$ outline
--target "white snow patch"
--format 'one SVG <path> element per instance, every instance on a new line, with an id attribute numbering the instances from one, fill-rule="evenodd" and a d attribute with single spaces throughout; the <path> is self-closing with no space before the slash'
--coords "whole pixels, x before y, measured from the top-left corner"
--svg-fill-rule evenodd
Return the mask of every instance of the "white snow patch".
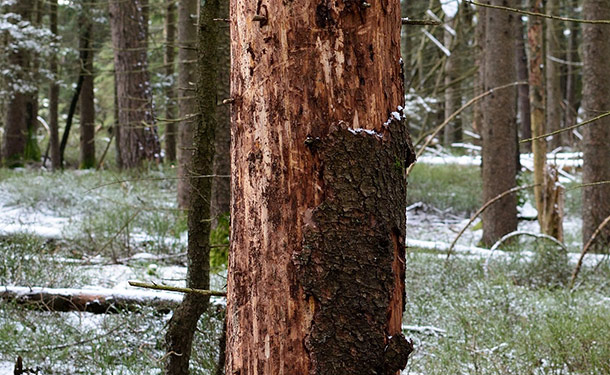
<path id="1" fill-rule="evenodd" d="M 353 134 L 358 135 L 356 134 L 366 133 L 366 134 L 375 136 L 379 138 L 383 138 L 383 134 L 379 133 L 374 130 L 359 128 L 358 129 L 348 128 L 348 132 L 349 131 Z"/>
<path id="2" fill-rule="evenodd" d="M 458 11 L 460 1 L 458 0 L 446 0 L 442 2 L 441 6 L 443 11 L 448 18 L 454 18 Z"/>

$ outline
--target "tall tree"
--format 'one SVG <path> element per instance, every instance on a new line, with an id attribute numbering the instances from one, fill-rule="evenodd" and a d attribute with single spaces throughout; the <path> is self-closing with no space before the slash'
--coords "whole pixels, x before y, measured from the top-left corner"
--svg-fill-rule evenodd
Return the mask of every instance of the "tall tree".
<path id="1" fill-rule="evenodd" d="M 15 46 L 8 57 L 8 63 L 14 68 L 12 79 L 16 88 L 13 90 L 11 98 L 8 101 L 6 119 L 2 151 L 5 164 L 10 167 L 22 165 L 25 155 L 29 129 L 31 128 L 34 112 L 31 99 L 36 88 L 29 84 L 28 78 L 30 67 L 31 57 L 27 50 L 15 40 L 8 40 Z M 15 1 L 11 8 L 12 13 L 16 14 L 23 25 L 31 20 L 33 10 L 32 6 L 29 2 Z"/>
<path id="2" fill-rule="evenodd" d="M 175 69 L 174 64 L 176 35 L 176 8 L 177 0 L 166 0 L 165 35 L 165 53 L 164 60 L 166 81 L 165 82 L 166 118 L 167 120 L 165 130 L 165 157 L 168 162 L 173 163 L 176 161 L 176 124 L 174 120 L 176 116 L 176 108 L 174 76 Z"/>
<path id="3" fill-rule="evenodd" d="M 400 60 L 400 13 L 398 0 L 368 3 L 270 0 L 262 4 L 231 0 L 232 72 L 232 180 L 231 249 L 229 259 L 227 309 L 227 374 L 396 374 L 405 366 L 412 347 L 400 332 L 405 299 L 405 223 L 406 193 L 405 169 L 414 159 L 406 127 L 401 115 L 404 91 Z"/>
<path id="4" fill-rule="evenodd" d="M 197 98 L 199 114 L 196 118 L 196 126 L 194 134 L 194 149 L 189 180 L 192 190 L 189 196 L 188 219 L 189 232 L 188 241 L 188 256 L 187 287 L 205 289 L 209 289 L 209 256 L 210 246 L 209 241 L 211 224 L 210 217 L 210 203 L 213 179 L 199 177 L 212 174 L 215 149 L 215 136 L 217 103 L 216 99 L 217 81 L 216 63 L 218 24 L 215 20 L 218 16 L 219 0 L 207 0 L 202 7 L 199 22 L 197 78 Z M 208 298 L 195 294 L 187 294 L 171 318 L 166 336 L 166 348 L 165 375 L 188 375 L 188 371 L 193 339 L 199 317 L 207 310 Z"/>
<path id="5" fill-rule="evenodd" d="M 483 106 L 483 128 L 482 135 L 483 141 L 482 160 L 483 200 L 487 202 L 503 192 L 516 186 L 516 161 L 517 156 L 516 137 L 515 105 L 516 93 L 510 89 L 504 89 L 493 93 L 485 98 Z M 515 56 L 515 48 L 506 48 L 514 44 L 514 23 L 518 16 L 512 13 L 492 8 L 485 10 L 485 86 L 486 90 L 508 84 L 516 81 Z M 504 235 L 517 229 L 517 220 L 516 197 L 513 193 L 503 198 L 488 208 L 483 214 L 483 243 L 492 244 Z M 509 0 L 491 0 L 489 4 L 507 7 L 511 5 Z"/>
<path id="6" fill-rule="evenodd" d="M 455 36 L 445 28 L 444 35 L 444 43 L 447 48 L 450 48 L 451 55 L 447 57 L 445 65 L 445 80 L 444 78 L 445 90 L 444 94 L 445 103 L 444 114 L 446 119 L 461 107 L 461 82 L 458 80 L 460 73 L 459 51 L 460 39 L 457 34 Z M 461 118 L 456 118 L 445 126 L 444 133 L 444 142 L 445 147 L 451 146 L 452 143 L 461 141 L 462 137 Z M 461 29 L 460 21 L 462 17 L 463 10 L 452 18 L 444 20 L 455 30 Z"/>
<path id="7" fill-rule="evenodd" d="M 114 54 L 116 85 L 118 100 L 118 111 L 119 125 L 117 141 L 121 150 L 119 154 L 121 159 L 120 166 L 127 168 L 139 167 L 144 159 L 158 161 L 160 157 L 160 146 L 156 128 L 154 124 L 152 101 L 152 93 L 148 71 L 147 48 L 148 26 L 148 0 L 109 0 L 110 22 Z"/>
<path id="8" fill-rule="evenodd" d="M 560 38 L 562 37 L 557 20 L 547 19 L 545 27 L 546 53 L 546 58 L 544 62 L 546 97 L 546 129 L 549 133 L 560 129 L 563 115 L 562 104 L 561 75 L 561 70 L 560 66 L 556 60 L 562 57 L 561 44 Z M 546 12 L 555 16 L 559 16 L 559 5 L 558 0 L 547 0 L 546 7 Z M 551 150 L 558 148 L 562 145 L 562 135 L 560 133 L 552 136 L 548 143 Z"/>
<path id="9" fill-rule="evenodd" d="M 197 57 L 196 46 L 197 42 L 197 0 L 180 0 L 178 7 L 178 42 L 179 46 L 178 57 L 178 100 L 180 121 L 178 131 L 179 137 L 178 160 L 178 205 L 183 208 L 188 207 L 191 188 L 190 184 L 191 164 L 193 149 L 193 137 L 196 118 L 197 107 L 195 96 L 196 69 L 194 68 Z"/>
<path id="10" fill-rule="evenodd" d="M 92 41 L 94 35 L 92 31 L 93 27 L 92 17 L 89 10 L 96 0 L 84 0 L 81 5 L 82 9 L 79 18 L 79 46 L 81 59 L 80 60 L 82 83 L 80 94 L 80 159 L 79 161 L 80 167 L 86 169 L 95 167 L 95 121 L 93 57 L 94 50 Z"/>
<path id="11" fill-rule="evenodd" d="M 474 90 L 476 96 L 482 94 L 485 88 L 485 46 L 486 24 L 486 8 L 482 7 L 478 7 L 477 10 L 478 14 L 477 21 L 475 28 L 475 64 L 478 69 L 474 79 Z M 474 104 L 472 128 L 476 133 L 481 134 L 483 127 L 483 103 L 480 101 Z"/>
<path id="12" fill-rule="evenodd" d="M 217 108 L 216 148 L 216 154 L 214 160 L 214 175 L 215 175 L 212 192 L 211 211 L 213 228 L 217 225 L 219 216 L 228 214 L 230 210 L 230 179 L 225 177 L 230 174 L 230 165 L 231 161 L 230 152 L 231 135 L 230 130 L 230 105 L 220 102 L 230 97 L 230 69 L 231 65 L 230 46 L 230 29 L 228 24 L 221 24 L 218 35 L 218 48 L 217 69 L 218 73 L 217 92 L 217 97 L 219 101 Z M 220 0 L 219 18 L 229 18 L 229 0 Z"/>
<path id="13" fill-rule="evenodd" d="M 587 118 L 591 118 L 610 109 L 610 75 L 607 70 L 607 63 L 610 59 L 610 29 L 607 25 L 589 24 L 583 24 L 583 106 Z M 610 180 L 610 119 L 607 117 L 583 127 L 583 184 Z M 610 213 L 610 184 L 605 183 L 583 188 L 583 203 L 582 207 L 583 223 L 583 243 L 587 242 L 597 227 Z M 583 7 L 583 18 L 588 19 L 610 19 L 610 7 L 607 0 L 584 0 Z M 599 237 L 598 244 L 603 245 L 607 244 L 610 237 L 610 229 L 605 229 Z"/>
<path id="14" fill-rule="evenodd" d="M 50 86 L 49 95 L 49 124 L 50 136 L 49 145 L 51 156 L 52 170 L 58 170 L 61 168 L 59 142 L 58 108 L 60 87 L 58 81 L 58 74 L 57 53 L 52 53 L 50 61 L 50 71 L 54 76 Z M 49 4 L 50 24 L 50 30 L 56 38 L 58 35 L 58 0 L 51 0 Z"/>
<path id="15" fill-rule="evenodd" d="M 528 70 L 528 64 L 527 55 L 525 49 L 524 27 L 522 19 L 518 19 L 515 23 L 516 53 L 517 77 L 518 81 L 528 81 L 529 77 Z M 530 94 L 529 85 L 518 85 L 518 110 L 521 129 L 521 138 L 526 139 L 531 137 L 531 127 Z M 523 146 L 526 151 L 531 151 L 531 144 L 526 142 Z"/>

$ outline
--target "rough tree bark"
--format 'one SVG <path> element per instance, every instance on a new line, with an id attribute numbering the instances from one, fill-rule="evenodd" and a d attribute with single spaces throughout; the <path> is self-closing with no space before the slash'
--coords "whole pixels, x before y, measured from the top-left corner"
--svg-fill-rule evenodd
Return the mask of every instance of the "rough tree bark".
<path id="1" fill-rule="evenodd" d="M 562 57 L 561 45 L 560 40 L 561 36 L 557 21 L 548 19 L 545 22 L 546 58 L 544 63 L 546 94 L 546 131 L 551 132 L 560 129 L 563 115 L 562 107 L 561 74 L 561 66 L 551 58 L 558 58 Z M 547 0 L 546 7 L 546 12 L 553 15 L 559 15 L 559 7 L 558 0 Z M 551 136 L 548 143 L 550 150 L 558 148 L 562 145 L 562 133 Z"/>
<path id="2" fill-rule="evenodd" d="M 482 134 L 483 142 L 482 159 L 483 201 L 486 202 L 503 192 L 516 186 L 516 165 L 515 161 L 517 157 L 515 109 L 516 92 L 512 90 L 500 90 L 486 97 L 483 104 L 483 129 Z M 514 44 L 514 24 L 518 16 L 512 13 L 495 9 L 486 9 L 485 52 L 485 90 L 504 85 L 516 81 L 515 54 L 515 48 L 506 48 Z M 483 235 L 482 242 L 487 245 L 492 244 L 504 235 L 517 229 L 516 195 L 512 194 L 507 196 L 488 208 L 483 214 Z M 510 6 L 510 0 L 491 0 L 491 5 Z"/>
<path id="3" fill-rule="evenodd" d="M 610 109 L 610 76 L 607 70 L 607 63 L 610 59 L 610 29 L 605 25 L 584 24 L 583 29 L 583 106 L 587 118 L 593 117 Z M 583 134 L 583 184 L 610 180 L 610 121 L 607 117 L 582 128 Z M 583 188 L 583 203 L 582 207 L 583 223 L 583 243 L 587 242 L 597 227 L 610 213 L 610 184 L 602 184 Z M 585 0 L 583 4 L 583 18 L 588 19 L 610 19 L 610 8 L 606 0 Z M 604 229 L 596 241 L 598 246 L 606 245 L 610 237 L 610 229 Z"/>
<path id="4" fill-rule="evenodd" d="M 405 169 L 414 159 L 405 124 L 400 115 L 404 98 L 403 76 L 400 65 L 400 13 L 398 0 L 385 0 L 378 2 L 322 2 L 311 0 L 248 2 L 231 0 L 232 70 L 232 176 L 231 249 L 229 257 L 227 312 L 227 374 L 396 374 L 405 366 L 412 347 L 400 332 L 405 298 L 405 224 L 406 190 Z"/>
<path id="5" fill-rule="evenodd" d="M 57 77 L 58 71 L 57 58 L 57 54 L 53 53 L 50 59 L 50 70 L 54 77 L 50 85 L 49 94 L 49 117 L 50 143 L 49 147 L 50 149 L 52 170 L 56 171 L 61 169 L 59 146 L 59 134 L 58 111 L 59 97 L 60 87 L 58 81 L 59 77 Z M 50 26 L 50 30 L 56 37 L 58 34 L 58 0 L 51 0 L 49 4 Z"/>
<path id="6" fill-rule="evenodd" d="M 93 23 L 88 10 L 94 5 L 95 0 L 86 0 L 82 5 L 82 12 L 79 18 L 80 37 L 79 38 L 79 47 L 81 50 L 81 73 L 83 77 L 82 85 L 80 93 L 80 150 L 79 167 L 85 169 L 93 168 L 96 166 L 95 147 L 95 117 L 93 56 L 94 50 L 92 41 L 93 31 Z"/>
<path id="7" fill-rule="evenodd" d="M 196 77 L 195 62 L 197 58 L 196 46 L 197 42 L 197 19 L 192 16 L 197 14 L 197 0 L 180 0 L 178 7 L 178 41 L 179 45 L 178 58 L 178 101 L 180 122 L 178 126 L 179 145 L 178 150 L 178 205 L 182 208 L 187 208 L 191 189 L 189 178 L 193 151 L 193 137 L 196 120 L 197 105 L 195 98 L 195 87 Z"/>
<path id="8" fill-rule="evenodd" d="M 4 164 L 9 167 L 15 167 L 23 165 L 27 139 L 28 125 L 29 119 L 32 114 L 28 115 L 28 105 L 31 94 L 26 91 L 24 87 L 19 87 L 13 93 L 7 104 L 6 122 L 4 130 L 3 146 L 2 148 Z M 26 51 L 18 49 L 10 54 L 7 59 L 10 65 L 15 67 L 19 67 L 13 74 L 16 81 L 27 82 L 27 74 L 29 70 L 30 63 L 30 59 Z M 11 7 L 12 12 L 20 15 L 21 19 L 26 21 L 30 20 L 32 11 L 31 4 L 24 2 L 17 1 Z"/>
<path id="9" fill-rule="evenodd" d="M 215 149 L 216 105 L 217 76 L 216 65 L 218 22 L 213 20 L 218 17 L 219 0 L 207 0 L 201 8 L 199 26 L 197 72 L 198 70 L 197 101 L 199 114 L 194 135 L 194 149 L 189 180 L 192 189 L 189 197 L 188 218 L 189 233 L 188 238 L 188 254 L 187 287 L 198 289 L 209 289 L 210 215 L 210 203 L 213 179 L 199 177 L 212 174 Z M 165 338 L 167 355 L 165 362 L 165 375 L 188 375 L 188 370 L 193 338 L 199 318 L 208 308 L 208 298 L 193 294 L 187 294 L 171 318 Z"/>
<path id="10" fill-rule="evenodd" d="M 116 84 L 118 99 L 119 136 L 117 141 L 120 148 L 121 166 L 125 168 L 139 167 L 144 159 L 158 161 L 160 157 L 160 146 L 156 128 L 154 122 L 152 104 L 152 94 L 147 66 L 147 41 L 148 25 L 147 12 L 148 4 L 147 0 L 134 0 L 130 1 L 116 0 L 109 0 L 109 8 L 111 31 L 114 50 L 114 57 Z"/>
<path id="11" fill-rule="evenodd" d="M 166 82 L 165 92 L 166 108 L 166 118 L 167 120 L 165 128 L 165 159 L 172 164 L 176 161 L 176 123 L 173 121 L 176 116 L 176 93 L 174 81 L 174 68 L 175 46 L 176 39 L 175 35 L 176 31 L 176 8 L 177 0 L 166 0 L 165 37 L 166 42 L 164 59 Z"/>
<path id="12" fill-rule="evenodd" d="M 217 109 L 216 146 L 215 145 L 216 153 L 214 160 L 214 174 L 217 176 L 226 176 L 230 174 L 231 159 L 230 152 L 231 135 L 230 130 L 230 105 L 221 103 L 221 101 L 230 97 L 230 67 L 231 62 L 230 49 L 230 30 L 229 25 L 223 24 L 220 26 L 218 38 L 218 57 L 217 62 L 218 80 L 217 87 L 218 93 L 217 98 L 219 102 Z M 211 212 L 212 218 L 212 226 L 216 227 L 219 217 L 229 213 L 230 209 L 230 179 L 225 177 L 215 177 L 212 190 Z M 219 18 L 229 18 L 229 0 L 220 0 L 220 5 Z"/>

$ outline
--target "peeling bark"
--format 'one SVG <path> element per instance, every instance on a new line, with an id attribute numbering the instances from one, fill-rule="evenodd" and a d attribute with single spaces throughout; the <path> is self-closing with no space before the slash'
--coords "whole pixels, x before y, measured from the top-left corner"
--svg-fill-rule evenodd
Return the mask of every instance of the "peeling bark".
<path id="1" fill-rule="evenodd" d="M 232 50 L 233 63 L 232 76 L 232 200 L 227 312 L 227 374 L 397 374 L 405 365 L 412 346 L 401 334 L 401 321 L 404 308 L 404 260 L 406 191 L 405 170 L 414 158 L 406 128 L 398 109 L 404 99 L 403 75 L 400 64 L 400 13 L 398 0 L 385 0 L 365 6 L 356 1 L 335 2 L 298 0 L 288 3 L 277 0 L 249 4 L 235 0 L 231 4 Z"/>

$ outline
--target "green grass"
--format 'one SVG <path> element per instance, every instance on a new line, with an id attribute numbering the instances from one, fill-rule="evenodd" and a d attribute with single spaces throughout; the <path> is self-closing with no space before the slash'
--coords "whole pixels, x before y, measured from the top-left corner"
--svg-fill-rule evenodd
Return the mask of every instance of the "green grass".
<path id="1" fill-rule="evenodd" d="M 610 276 L 610 270 L 607 265 L 596 272 L 587 271 L 585 284 L 572 292 L 562 287 L 547 287 L 525 277 L 532 274 L 532 268 L 540 267 L 539 261 L 497 264 L 499 272 L 486 279 L 483 267 L 484 260 L 455 258 L 447 269 L 443 259 L 415 251 L 408 256 L 407 288 L 408 300 L 404 323 L 411 325 L 430 325 L 447 330 L 446 335 L 436 336 L 407 332 L 416 342 L 416 352 L 409 364 L 407 373 L 446 374 L 610 374 L 610 323 L 610 300 L 606 297 L 610 291 L 607 280 Z M 514 277 L 516 273 L 522 276 L 519 281 Z"/>
<path id="2" fill-rule="evenodd" d="M 481 185 L 480 168 L 472 166 L 436 165 L 416 164 L 409 176 L 408 181 L 408 185 L 407 196 L 409 204 L 420 202 L 433 206 L 441 210 L 451 210 L 458 213 L 470 213 L 475 211 L 481 206 Z"/>

